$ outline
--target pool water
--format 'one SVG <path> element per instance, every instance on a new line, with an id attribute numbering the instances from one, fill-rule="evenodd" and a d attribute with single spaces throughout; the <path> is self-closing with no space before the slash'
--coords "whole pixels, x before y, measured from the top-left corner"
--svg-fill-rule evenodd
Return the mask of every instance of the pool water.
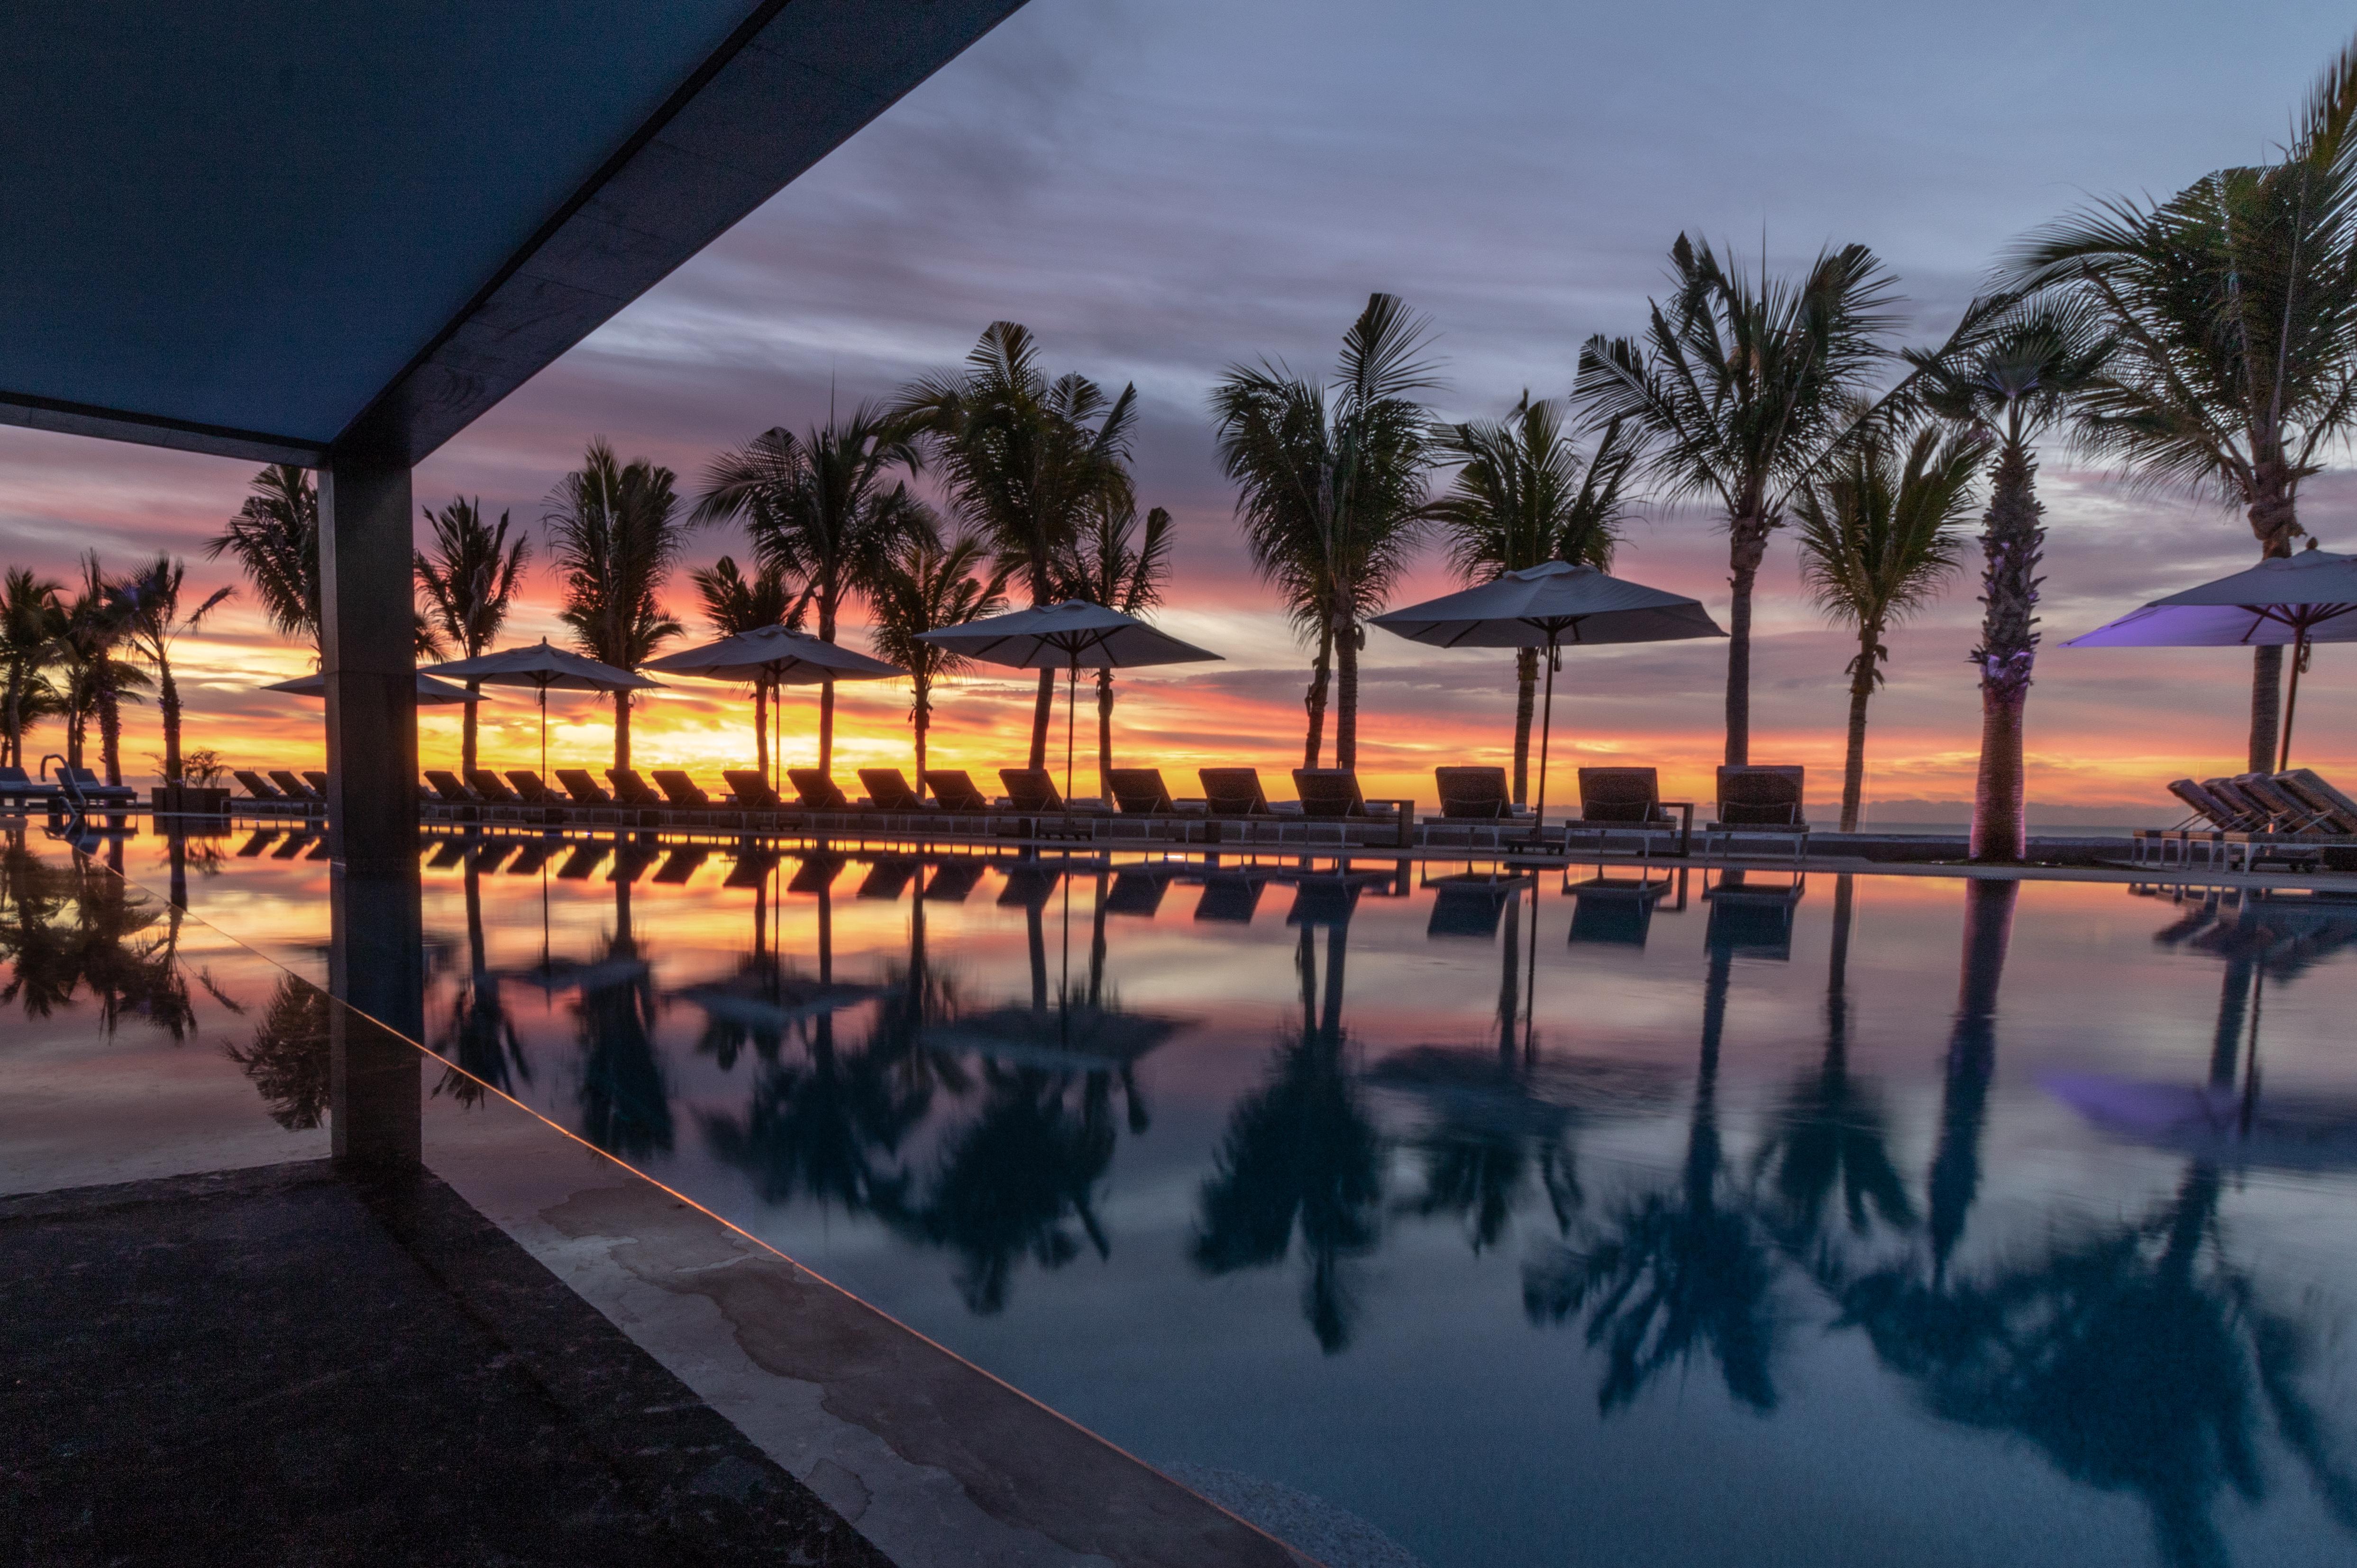
<path id="1" fill-rule="evenodd" d="M 1275 1482 L 1359 1516 L 1430 1564 L 2322 1564 L 2357 1561 L 2357 902 L 2092 883 L 1594 868 L 1515 878 L 1483 864 L 971 862 L 443 844 L 428 853 L 425 889 L 433 1048 L 1147 1461 Z M 317 973 L 327 866 L 238 836 L 188 872 L 194 912 Z M 126 874 L 161 889 L 163 847 L 134 839 Z"/>

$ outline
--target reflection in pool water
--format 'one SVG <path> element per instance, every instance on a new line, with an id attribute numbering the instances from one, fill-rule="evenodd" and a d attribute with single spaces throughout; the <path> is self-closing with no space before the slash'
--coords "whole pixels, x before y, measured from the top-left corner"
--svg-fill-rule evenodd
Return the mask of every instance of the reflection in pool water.
<path id="1" fill-rule="evenodd" d="M 1266 1477 L 1371 1519 L 1431 1563 L 2341 1563 L 2357 1553 L 2357 1427 L 2344 1319 L 2357 1294 L 2357 1071 L 2345 1059 L 2357 904 L 2093 885 L 1580 868 L 1540 882 L 1470 867 L 954 860 L 439 844 L 425 870 L 433 1047 L 457 1066 L 433 1091 L 468 1101 L 492 1084 L 632 1162 L 1148 1460 Z M 166 904 L 37 843 L 9 851 L 0 924 L 7 1004 L 35 1017 L 84 1009 L 108 1030 L 185 1031 L 189 985 Z M 180 862 L 196 912 L 313 965 L 324 867 L 235 853 Z M 255 997 L 229 1048 L 274 1118 L 318 1116 L 318 1021 Z M 138 839 L 125 869 L 160 889 L 173 856 Z"/>

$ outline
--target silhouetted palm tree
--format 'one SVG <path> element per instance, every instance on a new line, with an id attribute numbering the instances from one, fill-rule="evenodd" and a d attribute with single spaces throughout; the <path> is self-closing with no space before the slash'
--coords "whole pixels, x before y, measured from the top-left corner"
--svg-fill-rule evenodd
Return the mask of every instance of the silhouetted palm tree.
<path id="1" fill-rule="evenodd" d="M 52 711 L 58 694 L 44 674 L 53 660 L 57 639 L 64 628 L 66 612 L 60 598 L 63 585 L 24 568 L 10 568 L 0 589 L 0 666 L 5 669 L 5 705 L 0 705 L 0 764 L 24 767 L 23 732 L 42 709 Z"/>
<path id="2" fill-rule="evenodd" d="M 1139 615 L 1161 602 L 1163 586 L 1170 570 L 1171 517 L 1167 510 L 1157 507 L 1149 511 L 1139 537 L 1134 501 L 1125 495 L 1105 498 L 1092 510 L 1071 545 L 1061 568 L 1064 596 L 1084 599 L 1129 615 Z M 1101 782 L 1112 767 L 1111 721 L 1114 702 L 1114 671 L 1109 665 L 1096 671 Z"/>
<path id="3" fill-rule="evenodd" d="M 755 576 L 747 579 L 732 557 L 724 554 L 710 567 L 690 573 L 708 620 L 716 634 L 725 638 L 779 625 L 799 630 L 804 623 L 808 593 L 796 591 L 783 565 L 773 562 L 757 566 Z M 767 778 L 771 765 L 768 731 L 768 707 L 774 682 L 765 674 L 753 682 L 758 763 Z"/>
<path id="4" fill-rule="evenodd" d="M 743 447 L 715 459 L 692 519 L 697 523 L 732 519 L 743 521 L 760 567 L 800 584 L 815 611 L 817 637 L 834 641 L 840 611 L 863 590 L 877 563 L 908 539 L 930 537 L 935 530 L 930 510 L 900 482 L 885 483 L 890 469 L 916 466 L 909 421 L 864 403 L 845 419 L 797 436 L 782 427 L 771 428 Z M 822 682 L 819 768 L 831 769 L 834 703 L 834 682 Z"/>
<path id="5" fill-rule="evenodd" d="M 444 510 L 425 512 L 436 542 L 433 553 L 414 552 L 414 572 L 427 606 L 429 622 L 460 659 L 474 659 L 490 650 L 508 618 L 530 555 L 528 538 L 520 532 L 510 541 L 510 515 L 503 511 L 496 525 L 486 523 L 478 499 L 455 497 Z M 477 705 L 466 703 L 462 722 L 462 778 L 478 765 Z M 479 693 L 479 680 L 468 680 L 467 691 Z"/>
<path id="6" fill-rule="evenodd" d="M 283 635 L 317 646 L 320 634 L 320 571 L 317 489 L 309 472 L 292 464 L 263 467 L 251 481 L 251 493 L 221 533 L 206 542 L 205 552 L 210 560 L 230 554 L 248 578 L 271 625 Z"/>
<path id="7" fill-rule="evenodd" d="M 562 617 L 581 652 L 615 667 L 633 671 L 683 628 L 660 601 L 660 593 L 683 545 L 672 471 L 640 457 L 624 466 L 603 437 L 589 443 L 582 467 L 566 475 L 550 494 L 542 522 L 565 589 Z M 630 693 L 615 692 L 615 767 L 630 767 Z"/>
<path id="8" fill-rule="evenodd" d="M 1868 249 L 1855 244 L 1823 252 L 1798 282 L 1751 276 L 1681 233 L 1671 251 L 1674 290 L 1667 306 L 1654 301 L 1641 339 L 1591 338 L 1582 349 L 1575 398 L 1598 424 L 1620 420 L 1646 438 L 1645 467 L 1673 496 L 1706 498 L 1722 510 L 1729 535 L 1731 581 L 1725 759 L 1730 766 L 1749 762 L 1750 639 L 1754 583 L 1772 532 L 1783 525 L 1790 499 L 1852 431 L 1856 399 L 1889 354 L 1880 338 L 1894 323 L 1890 276 Z"/>
<path id="9" fill-rule="evenodd" d="M 109 600 L 121 616 L 124 640 L 154 670 L 164 739 L 164 778 L 167 784 L 181 783 L 181 705 L 170 662 L 171 647 L 179 636 L 198 629 L 209 613 L 234 594 L 234 587 L 221 587 L 183 617 L 180 604 L 186 564 L 161 553 L 139 569 L 109 585 Z"/>
<path id="10" fill-rule="evenodd" d="M 1889 628 L 1928 605 L 1960 565 L 1964 519 L 1982 447 L 1978 435 L 1925 426 L 1904 449 L 1883 429 L 1868 427 L 1795 498 L 1803 578 L 1828 619 L 1857 628 L 1859 650 L 1846 668 L 1851 682 L 1840 829 L 1855 832 L 1861 805 L 1867 708 L 1889 653 L 1882 639 Z"/>
<path id="11" fill-rule="evenodd" d="M 2025 849 L 2023 715 L 2040 635 L 2034 630 L 2044 537 L 2031 443 L 2061 419 L 2103 369 L 2115 342 L 2095 330 L 2088 310 L 2063 301 L 2022 305 L 2001 298 L 1979 303 L 1967 316 L 1986 315 L 1989 325 L 1945 358 L 1910 349 L 1907 356 L 1921 374 L 1921 393 L 1932 413 L 1982 433 L 1991 442 L 1990 499 L 1983 522 L 1983 635 L 1970 657 L 1980 674 L 1984 728 L 1970 848 L 1973 859 L 1987 862 L 2018 861 Z"/>
<path id="12" fill-rule="evenodd" d="M 1378 293 L 1346 334 L 1331 390 L 1295 375 L 1284 365 L 1232 366 L 1214 387 L 1211 403 L 1223 473 L 1238 486 L 1237 516 L 1257 571 L 1279 591 L 1297 627 L 1318 649 L 1307 700 L 1306 767 L 1318 765 L 1330 667 L 1336 682 L 1336 761 L 1345 769 L 1356 766 L 1358 663 L 1365 618 L 1378 611 L 1412 558 L 1426 526 L 1426 478 L 1436 453 L 1428 416 L 1413 394 L 1437 386 L 1430 363 L 1421 358 L 1430 332 L 1395 296 Z"/>
<path id="13" fill-rule="evenodd" d="M 103 775 L 109 784 L 121 784 L 121 703 L 139 701 L 138 689 L 152 684 L 149 676 L 118 654 L 128 634 L 127 611 L 113 598 L 95 550 L 83 556 L 81 589 L 69 604 L 51 651 L 63 691 L 68 733 L 67 761 L 82 766 L 87 724 L 93 716 L 99 724 Z"/>
<path id="14" fill-rule="evenodd" d="M 978 536 L 964 533 L 944 542 L 931 539 L 910 540 L 878 562 L 867 586 L 876 654 L 910 672 L 917 792 L 923 794 L 933 687 L 941 679 L 972 668 L 972 661 L 922 638 L 924 634 L 999 613 L 1007 607 L 1003 591 L 1010 569 L 1005 564 L 992 568 L 989 549 Z"/>
<path id="15" fill-rule="evenodd" d="M 1132 498 L 1127 447 L 1137 408 L 1134 385 L 1109 399 L 1096 382 L 1073 372 L 1050 381 L 1039 365 L 1037 342 L 1020 324 L 999 320 L 987 326 L 961 370 L 927 376 L 900 390 L 891 413 L 921 438 L 928 460 L 938 466 L 957 518 L 966 530 L 990 541 L 1001 563 L 1024 577 L 1036 607 L 1058 596 L 1058 566 L 1090 516 L 1104 506 Z M 1028 766 L 1043 768 L 1052 708 L 1054 670 L 1039 671 Z"/>
<path id="16" fill-rule="evenodd" d="M 1563 430 L 1559 404 L 1544 400 L 1534 403 L 1526 391 L 1506 421 L 1444 425 L 1437 434 L 1442 460 L 1459 464 L 1449 491 L 1429 509 L 1442 532 L 1451 568 L 1468 583 L 1483 583 L 1556 559 L 1609 569 L 1627 507 L 1622 492 L 1637 455 L 1623 424 L 1608 424 L 1593 454 L 1583 454 Z M 1517 700 L 1512 799 L 1518 804 L 1527 801 L 1529 745 L 1535 703 L 1539 649 L 1516 650 Z"/>

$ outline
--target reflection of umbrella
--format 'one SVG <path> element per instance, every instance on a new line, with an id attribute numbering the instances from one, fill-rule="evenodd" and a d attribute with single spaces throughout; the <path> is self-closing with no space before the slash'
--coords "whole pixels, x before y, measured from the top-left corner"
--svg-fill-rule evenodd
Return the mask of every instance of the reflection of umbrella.
<path id="1" fill-rule="evenodd" d="M 2268 559 L 2253 568 L 2152 602 L 2094 630 L 2063 643 L 2065 647 L 2212 647 L 2293 645 L 2296 650 L 2283 722 L 2279 768 L 2287 768 L 2298 676 L 2313 642 L 2357 640 L 2357 556 L 2321 551 L 2311 542 L 2309 549 L 2290 556 Z"/>
<path id="2" fill-rule="evenodd" d="M 924 1031 L 924 1045 L 931 1049 L 982 1055 L 1017 1066 L 1054 1071 L 1116 1070 L 1127 1068 L 1187 1026 L 1184 1020 L 1125 1012 L 1083 1003 L 1068 1003 L 1047 1013 L 1011 1005 L 965 1016 Z"/>
<path id="3" fill-rule="evenodd" d="M 472 703 L 482 700 L 479 694 L 421 672 L 416 678 L 417 703 L 422 706 Z M 325 674 L 314 674 L 263 686 L 260 690 L 309 697 L 325 697 Z"/>
<path id="4" fill-rule="evenodd" d="M 646 669 L 734 682 L 769 682 L 774 690 L 787 684 L 831 684 L 834 681 L 892 679 L 905 676 L 908 671 L 826 640 L 780 626 L 766 626 L 647 661 Z"/>
<path id="5" fill-rule="evenodd" d="M 2197 1087 L 2081 1074 L 2049 1074 L 2042 1086 L 2093 1124 L 2115 1135 L 2220 1165 L 2317 1170 L 2357 1167 L 2357 1102 L 2259 1097 L 2225 1084 Z"/>
<path id="6" fill-rule="evenodd" d="M 635 690 L 659 688 L 662 683 L 589 658 L 553 647 L 545 639 L 536 645 L 523 645 L 473 658 L 428 666 L 423 673 L 535 689 L 538 697 L 541 720 L 541 771 L 546 772 L 546 696 L 548 690 L 589 691 L 621 693 Z"/>
<path id="7" fill-rule="evenodd" d="M 1068 669 L 1068 732 L 1066 796 L 1071 789 L 1073 703 L 1079 669 L 1107 669 L 1219 660 L 1223 657 L 1181 641 L 1133 617 L 1088 601 L 1074 599 L 985 618 L 920 635 L 920 639 L 958 655 L 1016 668 Z"/>
<path id="8" fill-rule="evenodd" d="M 1505 575 L 1489 583 L 1373 618 L 1372 623 L 1410 639 L 1437 647 L 1534 648 L 1545 650 L 1546 676 L 1536 815 L 1543 832 L 1554 675 L 1561 646 L 1684 639 L 1725 635 L 1697 601 L 1610 576 L 1594 567 L 1555 561 Z"/>

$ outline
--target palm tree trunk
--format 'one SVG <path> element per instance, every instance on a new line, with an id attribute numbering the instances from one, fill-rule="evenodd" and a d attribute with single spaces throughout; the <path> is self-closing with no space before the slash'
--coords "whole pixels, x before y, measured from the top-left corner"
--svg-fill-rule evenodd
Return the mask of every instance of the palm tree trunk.
<path id="1" fill-rule="evenodd" d="M 2278 454 L 2255 465 L 2253 490 L 2246 508 L 2249 523 L 2261 546 L 2261 560 L 2288 556 L 2298 529 L 2288 467 Z M 2277 767 L 2281 724 L 2283 651 L 2279 645 L 2255 648 L 2248 757 L 2249 771 L 2272 774 Z"/>
<path id="2" fill-rule="evenodd" d="M 1336 658 L 1336 766 L 1344 770 L 1355 769 L 1358 686 L 1358 650 L 1355 626 L 1348 617 L 1338 617 L 1335 630 Z"/>
<path id="3" fill-rule="evenodd" d="M 1027 766 L 1034 770 L 1046 768 L 1049 733 L 1052 722 L 1055 669 L 1039 670 Z"/>
<path id="4" fill-rule="evenodd" d="M 121 717 L 119 696 L 110 686 L 102 686 L 99 693 L 97 703 L 101 735 L 102 760 L 105 783 L 119 786 L 122 782 L 120 752 Z"/>
<path id="5" fill-rule="evenodd" d="M 461 771 L 459 777 L 463 779 L 469 778 L 478 765 L 478 723 L 477 703 L 470 702 L 463 704 Z M 465 688 L 470 695 L 480 695 L 480 680 L 469 680 Z"/>
<path id="6" fill-rule="evenodd" d="M 1725 703 L 1726 729 L 1725 761 L 1727 766 L 1746 766 L 1749 761 L 1750 645 L 1753 587 L 1765 551 L 1770 523 L 1765 516 L 1738 516 L 1730 521 L 1730 581 L 1729 639 Z"/>
<path id="7" fill-rule="evenodd" d="M 157 701 L 164 742 L 164 783 L 177 787 L 182 780 L 181 739 L 182 708 L 168 660 L 158 648 L 156 660 L 158 673 Z"/>
<path id="8" fill-rule="evenodd" d="M 25 672 L 20 661 L 11 665 L 8 675 L 5 717 L 5 734 L 0 734 L 0 765 L 22 767 L 22 694 Z"/>
<path id="9" fill-rule="evenodd" d="M 1876 650 L 1880 640 L 1881 627 L 1869 621 L 1860 628 L 1860 650 L 1853 668 L 1839 830 L 1845 833 L 1856 831 L 1860 811 L 1867 714 L 1876 671 Z"/>
<path id="10" fill-rule="evenodd" d="M 630 766 L 630 718 L 631 694 L 625 690 L 614 693 L 615 709 L 615 768 L 625 769 Z"/>
<path id="11" fill-rule="evenodd" d="M 1113 766 L 1113 751 L 1111 740 L 1111 723 L 1114 703 L 1114 677 L 1112 670 L 1108 668 L 1099 670 L 1097 701 L 1098 715 L 1101 794 L 1109 800 L 1112 795 L 1109 778 Z"/>
<path id="12" fill-rule="evenodd" d="M 2039 638 L 2034 628 L 2043 539 L 2042 510 L 2034 494 L 2035 465 L 2022 442 L 2008 439 L 1994 465 L 1990 504 L 1984 520 L 1983 627 L 1981 644 L 1969 655 L 1981 672 L 1983 733 L 1969 852 L 1974 861 L 2018 863 L 2026 850 L 2026 773 L 2023 748 L 2023 716 Z"/>
<path id="13" fill-rule="evenodd" d="M 1332 634 L 1330 625 L 1321 625 L 1319 646 L 1313 664 L 1312 677 L 1306 694 L 1308 723 L 1303 766 L 1308 769 L 1319 767 L 1331 671 Z"/>
<path id="14" fill-rule="evenodd" d="M 1516 651 L 1517 698 L 1512 799 L 1515 805 L 1527 804 L 1530 743 L 1534 713 L 1539 650 L 1523 649 Z"/>

